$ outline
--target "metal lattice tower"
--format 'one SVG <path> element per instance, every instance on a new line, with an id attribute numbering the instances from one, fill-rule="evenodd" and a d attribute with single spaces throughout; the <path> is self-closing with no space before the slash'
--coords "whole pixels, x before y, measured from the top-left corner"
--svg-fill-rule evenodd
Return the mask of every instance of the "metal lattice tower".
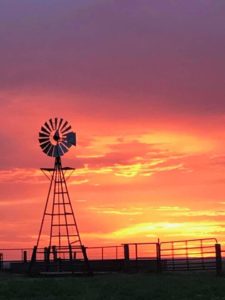
<path id="1" fill-rule="evenodd" d="M 75 246 L 81 247 L 82 245 L 80 236 L 74 213 L 71 202 L 66 181 L 65 174 L 66 170 L 74 170 L 71 168 L 63 168 L 61 162 L 61 158 L 56 156 L 55 161 L 54 169 L 42 168 L 42 172 L 49 172 L 51 177 L 49 177 L 50 181 L 50 185 L 49 189 L 46 203 L 39 233 L 37 243 L 37 248 L 39 244 L 46 219 L 50 219 L 50 227 L 49 236 L 48 247 L 56 246 L 57 248 L 58 257 L 65 258 L 69 255 L 69 250 L 71 246 Z"/>

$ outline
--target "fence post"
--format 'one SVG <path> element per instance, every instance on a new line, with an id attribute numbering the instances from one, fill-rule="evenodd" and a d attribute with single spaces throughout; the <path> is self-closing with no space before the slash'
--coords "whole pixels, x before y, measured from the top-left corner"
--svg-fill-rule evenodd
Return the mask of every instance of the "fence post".
<path id="1" fill-rule="evenodd" d="M 215 244 L 216 260 L 216 269 L 217 275 L 221 275 L 222 273 L 222 260 L 221 249 L 221 245 L 217 243 L 218 244 Z"/>
<path id="2" fill-rule="evenodd" d="M 157 272 L 161 273 L 160 272 L 162 271 L 161 260 L 161 247 L 159 242 L 157 243 L 156 244 L 156 250 L 157 264 Z"/>
<path id="3" fill-rule="evenodd" d="M 49 247 L 45 247 L 44 250 L 44 259 L 46 271 L 50 270 L 49 269 L 50 255 L 50 245 Z"/>
<path id="4" fill-rule="evenodd" d="M 32 254 L 31 259 L 28 270 L 28 273 L 31 274 L 33 265 L 36 261 L 37 256 L 36 258 L 37 250 L 37 246 L 34 246 Z"/>
<path id="5" fill-rule="evenodd" d="M 73 245 L 69 244 L 69 260 L 72 261 L 73 257 L 72 250 L 72 246 Z"/>
<path id="6" fill-rule="evenodd" d="M 49 247 L 45 247 L 44 250 L 44 258 L 45 262 L 49 263 L 50 257 L 50 245 Z"/>
<path id="7" fill-rule="evenodd" d="M 125 244 L 123 245 L 124 249 L 124 270 L 125 272 L 129 272 L 130 270 L 130 266 L 131 268 L 130 263 L 130 259 L 129 248 L 129 244 Z"/>
<path id="8" fill-rule="evenodd" d="M 57 251 L 56 246 L 52 246 L 53 256 L 54 261 L 57 261 Z"/>
<path id="9" fill-rule="evenodd" d="M 0 270 L 3 270 L 3 253 L 0 253 Z"/>
<path id="10" fill-rule="evenodd" d="M 36 262 L 37 246 L 34 246 L 31 259 L 32 262 Z"/>
<path id="11" fill-rule="evenodd" d="M 88 275 L 93 275 L 89 262 L 87 254 L 86 247 L 83 245 L 81 245 L 81 249 L 83 254 L 84 259 L 84 263 L 85 263 L 87 269 Z"/>
<path id="12" fill-rule="evenodd" d="M 125 261 L 129 261 L 129 244 L 124 244 L 124 257 Z"/>
<path id="13" fill-rule="evenodd" d="M 25 251 L 27 250 L 23 251 L 23 262 L 26 263 L 27 263 L 27 251 Z"/>
<path id="14" fill-rule="evenodd" d="M 44 250 L 44 261 L 47 262 L 48 260 L 48 247 L 45 247 Z"/>

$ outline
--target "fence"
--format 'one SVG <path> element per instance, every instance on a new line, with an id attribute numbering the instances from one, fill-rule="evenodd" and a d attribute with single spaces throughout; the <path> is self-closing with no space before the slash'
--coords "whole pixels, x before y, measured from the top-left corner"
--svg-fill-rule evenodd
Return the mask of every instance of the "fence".
<path id="1" fill-rule="evenodd" d="M 12 263 L 28 264 L 31 260 L 43 263 L 53 261 L 82 262 L 83 258 L 82 251 L 85 251 L 91 264 L 94 266 L 98 265 L 98 270 L 109 261 L 111 266 L 116 265 L 118 270 L 131 270 L 135 271 L 139 270 L 163 272 L 179 271 L 210 270 L 215 270 L 220 275 L 222 271 L 222 257 L 225 252 L 225 250 L 221 251 L 221 247 L 215 238 L 209 239 L 198 239 L 174 241 L 153 243 L 130 243 L 113 246 L 91 247 L 85 247 L 85 249 L 81 249 L 77 247 L 69 247 L 69 249 L 59 248 L 56 247 L 39 249 L 26 248 L 22 249 L 0 249 L 0 265 L 1 269 L 9 268 Z"/>
<path id="2" fill-rule="evenodd" d="M 217 265 L 220 251 L 217 240 L 213 238 L 208 239 L 197 239 L 178 241 L 162 242 L 160 245 L 160 260 L 164 262 L 161 269 L 169 271 L 204 270 L 213 270 L 217 269 Z"/>

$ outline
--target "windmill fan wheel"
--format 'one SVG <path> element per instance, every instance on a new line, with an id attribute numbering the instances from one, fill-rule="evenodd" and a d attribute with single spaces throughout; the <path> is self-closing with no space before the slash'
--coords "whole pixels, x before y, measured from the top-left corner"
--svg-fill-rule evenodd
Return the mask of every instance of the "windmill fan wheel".
<path id="1" fill-rule="evenodd" d="M 72 145 L 76 146 L 76 134 L 72 131 L 70 130 L 72 129 L 68 122 L 64 120 L 61 118 L 52 118 L 48 120 L 50 121 L 45 122 L 41 129 L 39 133 L 39 138 L 40 146 L 45 154 L 52 157 L 59 157 L 63 155 L 67 152 L 69 151 L 69 149 Z"/>

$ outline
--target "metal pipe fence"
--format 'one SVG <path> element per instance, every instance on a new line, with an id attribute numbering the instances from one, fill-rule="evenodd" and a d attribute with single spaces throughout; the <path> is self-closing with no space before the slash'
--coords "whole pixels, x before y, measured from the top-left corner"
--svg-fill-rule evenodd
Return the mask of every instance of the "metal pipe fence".
<path id="1" fill-rule="evenodd" d="M 0 257 L 1 269 L 13 262 L 22 263 L 28 263 L 31 261 L 43 262 L 47 263 L 59 261 L 83 261 L 84 250 L 90 262 L 91 261 L 101 262 L 108 261 L 124 261 L 124 265 L 127 268 L 135 263 L 135 266 L 149 266 L 153 266 L 158 272 L 165 271 L 204 270 L 217 270 L 218 274 L 222 272 L 223 262 L 223 256 L 225 259 L 225 249 L 221 250 L 221 247 L 216 238 L 208 238 L 206 239 L 197 239 L 173 241 L 150 243 L 129 243 L 120 245 L 80 247 L 71 246 L 67 247 L 60 247 L 30 248 L 4 248 L 0 249 Z"/>

